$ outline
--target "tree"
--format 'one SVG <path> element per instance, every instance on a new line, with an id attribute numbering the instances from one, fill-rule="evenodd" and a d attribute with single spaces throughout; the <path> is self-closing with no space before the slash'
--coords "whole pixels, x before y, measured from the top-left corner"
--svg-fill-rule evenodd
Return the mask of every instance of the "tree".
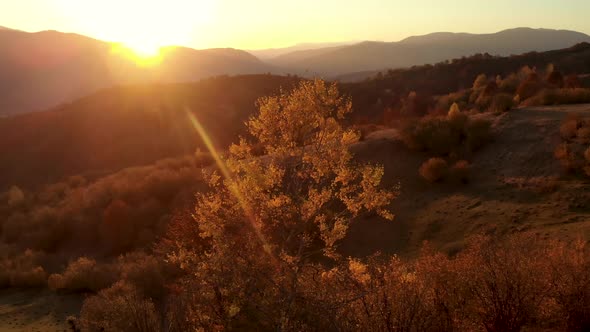
<path id="1" fill-rule="evenodd" d="M 377 214 L 386 219 L 394 218 L 387 208 L 396 195 L 395 191 L 380 188 L 383 167 L 357 163 L 349 151 L 349 145 L 358 141 L 360 135 L 342 127 L 339 122 L 351 111 L 351 101 L 340 95 L 336 86 L 317 80 L 301 82 L 295 90 L 260 99 L 258 103 L 259 113 L 246 123 L 252 140 L 241 139 L 239 144 L 231 146 L 228 158 L 219 161 L 220 170 L 208 175 L 211 191 L 198 195 L 193 224 L 205 244 L 202 252 L 178 242 L 168 256 L 170 261 L 178 263 L 188 274 L 183 282 L 196 292 L 185 310 L 192 313 L 194 327 L 209 329 L 213 327 L 288 330 L 305 330 L 326 320 L 320 308 L 321 304 L 311 290 L 324 269 L 322 263 L 343 261 L 337 251 L 338 242 L 346 236 L 350 223 L 365 214 Z M 252 155 L 255 146 L 262 146 L 265 154 L 262 158 Z"/>
<path id="2" fill-rule="evenodd" d="M 487 77 L 485 74 L 481 74 L 477 76 L 473 83 L 473 88 L 474 90 L 478 90 L 484 88 L 488 82 Z"/>

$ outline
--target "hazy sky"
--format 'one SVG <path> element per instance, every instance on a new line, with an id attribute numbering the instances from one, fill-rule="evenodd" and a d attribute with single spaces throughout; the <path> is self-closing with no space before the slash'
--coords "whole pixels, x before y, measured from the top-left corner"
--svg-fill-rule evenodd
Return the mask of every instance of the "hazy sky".
<path id="1" fill-rule="evenodd" d="M 120 41 L 130 43 L 156 43 L 160 45 L 184 45 L 196 48 L 229 47 L 252 49 L 288 46 L 302 42 L 326 42 L 372 40 L 396 41 L 408 36 L 440 31 L 486 33 L 521 26 L 567 29 L 590 33 L 590 0 L 338 0 L 124 0 L 0 0 L 0 25 L 25 31 L 54 30 L 78 33 L 109 41 Z"/>

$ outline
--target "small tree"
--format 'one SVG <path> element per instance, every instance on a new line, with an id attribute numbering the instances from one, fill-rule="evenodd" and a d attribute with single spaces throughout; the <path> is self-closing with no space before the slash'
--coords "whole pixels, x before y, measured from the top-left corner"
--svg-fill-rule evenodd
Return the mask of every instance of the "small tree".
<path id="1" fill-rule="evenodd" d="M 229 158 L 220 162 L 221 176 L 216 172 L 209 176 L 210 192 L 198 195 L 194 218 L 201 237 L 206 244 L 203 252 L 195 251 L 179 242 L 169 257 L 172 262 L 176 262 L 190 274 L 185 282 L 200 293 L 192 299 L 190 308 L 195 326 L 207 329 L 216 326 L 240 328 L 306 329 L 324 319 L 318 311 L 316 301 L 311 301 L 306 283 L 311 282 L 323 270 L 317 263 L 319 259 L 341 260 L 336 250 L 338 242 L 345 237 L 350 223 L 363 214 L 376 213 L 387 219 L 393 218 L 387 207 L 395 196 L 395 192 L 379 188 L 384 168 L 354 162 L 348 146 L 358 140 L 358 134 L 343 128 L 338 121 L 351 111 L 351 101 L 340 95 L 335 85 L 329 85 L 320 80 L 302 82 L 294 91 L 258 100 L 259 113 L 246 123 L 254 142 L 243 140 L 231 147 Z M 254 157 L 251 152 L 256 144 L 262 145 L 266 155 L 260 158 Z"/>
<path id="2" fill-rule="evenodd" d="M 487 77 L 485 74 L 479 74 L 474 81 L 473 85 L 473 89 L 476 90 L 484 89 L 488 82 Z"/>

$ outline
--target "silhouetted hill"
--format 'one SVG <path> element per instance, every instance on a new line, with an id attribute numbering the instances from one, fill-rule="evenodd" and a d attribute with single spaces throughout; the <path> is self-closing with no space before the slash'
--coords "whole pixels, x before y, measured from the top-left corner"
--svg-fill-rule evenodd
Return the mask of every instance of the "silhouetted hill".
<path id="1" fill-rule="evenodd" d="M 481 53 L 505 56 L 532 51 L 545 51 L 568 47 L 581 42 L 590 41 L 590 36 L 575 31 L 521 28 L 517 28 L 490 34 L 440 33 L 411 37 L 398 42 L 375 42 L 369 41 L 336 49 L 306 51 L 301 51 L 296 54 L 287 54 L 273 60 L 274 65 L 288 67 L 297 72 L 308 72 L 323 75 L 339 75 L 347 73 L 407 67 L 443 61 L 449 59 Z M 299 61 L 292 61 L 295 57 Z"/>
<path id="2" fill-rule="evenodd" d="M 125 83 L 141 83 L 158 82 L 165 83 L 194 81 L 206 77 L 224 74 L 266 73 L 272 69 L 247 52 L 231 49 L 196 50 L 187 48 L 168 47 L 163 50 L 162 62 L 156 66 L 140 66 L 127 55 L 114 51 L 117 45 L 100 41 L 80 35 L 49 31 L 30 33 L 13 30 L 0 29 L 0 73 L 0 116 L 45 109 L 63 102 L 74 100 L 102 88 Z"/>
<path id="3" fill-rule="evenodd" d="M 197 83 L 183 84 L 155 84 L 110 88 L 50 111 L 38 112 L 0 119 L 0 191 L 7 186 L 14 185 L 29 187 L 58 180 L 69 175 L 98 173 L 107 174 L 125 167 L 149 164 L 160 159 L 194 153 L 197 148 L 206 149 L 188 117 L 188 112 L 192 112 L 199 120 L 216 146 L 227 147 L 244 129 L 243 123 L 255 108 L 255 101 L 260 97 L 277 93 L 281 87 L 287 89 L 296 82 L 295 78 L 265 75 L 210 78 Z"/>

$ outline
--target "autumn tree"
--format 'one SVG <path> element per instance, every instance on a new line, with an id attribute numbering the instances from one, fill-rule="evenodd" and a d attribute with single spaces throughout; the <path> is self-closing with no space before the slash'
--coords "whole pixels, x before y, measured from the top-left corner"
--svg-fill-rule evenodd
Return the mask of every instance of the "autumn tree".
<path id="1" fill-rule="evenodd" d="M 305 330 L 321 326 L 326 307 L 313 291 L 326 264 L 337 264 L 344 259 L 337 252 L 338 243 L 346 236 L 350 223 L 366 214 L 377 214 L 387 219 L 394 218 L 387 208 L 396 190 L 382 189 L 383 167 L 355 162 L 348 146 L 358 141 L 360 135 L 342 127 L 340 122 L 351 110 L 351 100 L 340 95 L 336 86 L 317 80 L 303 82 L 292 91 L 258 100 L 259 112 L 246 123 L 251 139 L 241 139 L 240 143 L 231 147 L 227 158 L 218 160 L 219 170 L 208 175 L 210 191 L 198 195 L 192 224 L 204 244 L 201 250 L 177 240 L 168 256 L 170 261 L 179 264 L 187 274 L 180 286 L 193 292 L 183 309 L 193 327 L 207 329 L 248 328 L 282 330 Z M 265 155 L 257 158 L 253 153 L 254 148 L 262 146 Z"/>

